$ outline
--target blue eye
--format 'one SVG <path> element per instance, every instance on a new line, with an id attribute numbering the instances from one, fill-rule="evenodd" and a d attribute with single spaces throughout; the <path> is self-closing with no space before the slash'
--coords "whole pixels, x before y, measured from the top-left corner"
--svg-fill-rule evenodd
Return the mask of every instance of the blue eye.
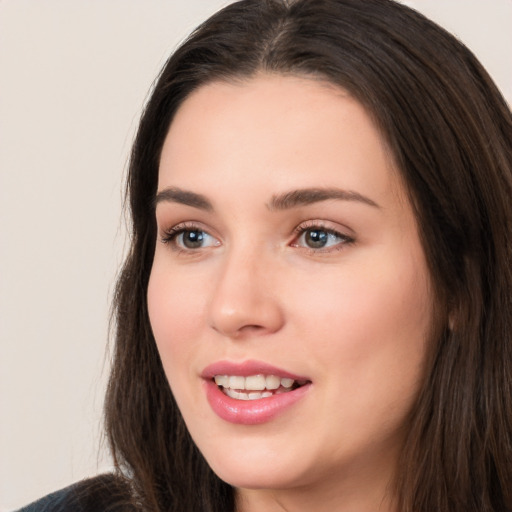
<path id="1" fill-rule="evenodd" d="M 342 234 L 334 230 L 325 228 L 320 226 L 312 226 L 314 227 L 303 228 L 305 227 L 299 228 L 299 234 L 297 242 L 293 245 L 315 250 L 320 250 L 333 248 L 351 243 L 355 240 L 350 237 Z"/>
<path id="2" fill-rule="evenodd" d="M 166 233 L 162 240 L 165 243 L 170 243 L 174 245 L 179 249 L 186 250 L 194 250 L 219 245 L 219 242 L 215 238 L 205 231 L 197 228 L 181 228 L 177 226 Z"/>
<path id="3" fill-rule="evenodd" d="M 207 241 L 209 237 L 209 235 L 203 231 L 197 230 L 187 230 L 181 232 L 176 238 L 177 243 L 188 249 L 195 249 L 203 247 Z"/>

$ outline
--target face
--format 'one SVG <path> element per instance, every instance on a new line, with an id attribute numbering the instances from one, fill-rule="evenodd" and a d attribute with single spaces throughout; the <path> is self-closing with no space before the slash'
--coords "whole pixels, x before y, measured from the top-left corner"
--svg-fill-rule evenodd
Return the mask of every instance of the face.
<path id="1" fill-rule="evenodd" d="M 247 491 L 310 489 L 336 485 L 356 490 L 365 481 L 387 484 L 401 446 L 406 418 L 415 400 L 421 377 L 432 313 L 429 277 L 412 210 L 388 149 L 364 108 L 339 88 L 311 79 L 262 75 L 242 83 L 214 83 L 200 88 L 183 103 L 172 123 L 161 154 L 156 211 L 158 235 L 148 292 L 150 321 L 168 381 L 193 439 L 215 472 L 229 483 Z"/>

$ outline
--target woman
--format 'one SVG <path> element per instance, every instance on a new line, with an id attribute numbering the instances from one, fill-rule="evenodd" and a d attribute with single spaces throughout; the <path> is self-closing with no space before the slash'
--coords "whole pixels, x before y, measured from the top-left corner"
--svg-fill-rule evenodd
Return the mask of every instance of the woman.
<path id="1" fill-rule="evenodd" d="M 511 333 L 512 127 L 510 110 L 477 59 L 454 38 L 417 13 L 390 0 L 333 0 L 263 1 L 247 0 L 230 5 L 207 21 L 170 57 L 147 104 L 132 152 L 127 192 L 133 221 L 131 250 L 119 280 L 116 297 L 117 333 L 114 363 L 106 403 L 106 425 L 118 476 L 94 480 L 46 502 L 88 510 L 110 506 L 163 511 L 335 510 L 340 511 L 512 511 L 512 356 Z"/>

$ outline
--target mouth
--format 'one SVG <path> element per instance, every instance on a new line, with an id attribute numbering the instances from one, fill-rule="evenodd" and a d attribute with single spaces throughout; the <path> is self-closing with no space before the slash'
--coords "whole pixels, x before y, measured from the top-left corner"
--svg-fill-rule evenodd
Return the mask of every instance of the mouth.
<path id="1" fill-rule="evenodd" d="M 201 375 L 204 385 L 207 400 L 214 413 L 222 419 L 232 424 L 255 425 L 269 422 L 304 401 L 312 389 L 312 381 L 305 377 L 297 375 L 260 361 L 247 360 L 243 362 L 219 361 L 210 365 L 204 369 Z"/>
<path id="2" fill-rule="evenodd" d="M 228 397 L 238 400 L 257 400 L 269 398 L 280 394 L 287 393 L 307 384 L 307 380 L 285 377 L 281 377 L 271 374 L 257 374 L 248 376 L 226 375 L 214 375 L 213 380 L 220 390 Z"/>

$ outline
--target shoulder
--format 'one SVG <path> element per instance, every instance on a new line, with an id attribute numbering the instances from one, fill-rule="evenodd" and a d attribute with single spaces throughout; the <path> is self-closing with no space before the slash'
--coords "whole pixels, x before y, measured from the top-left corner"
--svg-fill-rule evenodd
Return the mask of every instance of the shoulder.
<path id="1" fill-rule="evenodd" d="M 111 512 L 135 512 L 135 508 L 130 503 L 130 495 L 128 485 L 121 479 L 111 474 L 106 474 L 90 479 L 82 481 L 48 495 L 18 510 L 17 512 L 103 512 L 107 509 Z"/>

